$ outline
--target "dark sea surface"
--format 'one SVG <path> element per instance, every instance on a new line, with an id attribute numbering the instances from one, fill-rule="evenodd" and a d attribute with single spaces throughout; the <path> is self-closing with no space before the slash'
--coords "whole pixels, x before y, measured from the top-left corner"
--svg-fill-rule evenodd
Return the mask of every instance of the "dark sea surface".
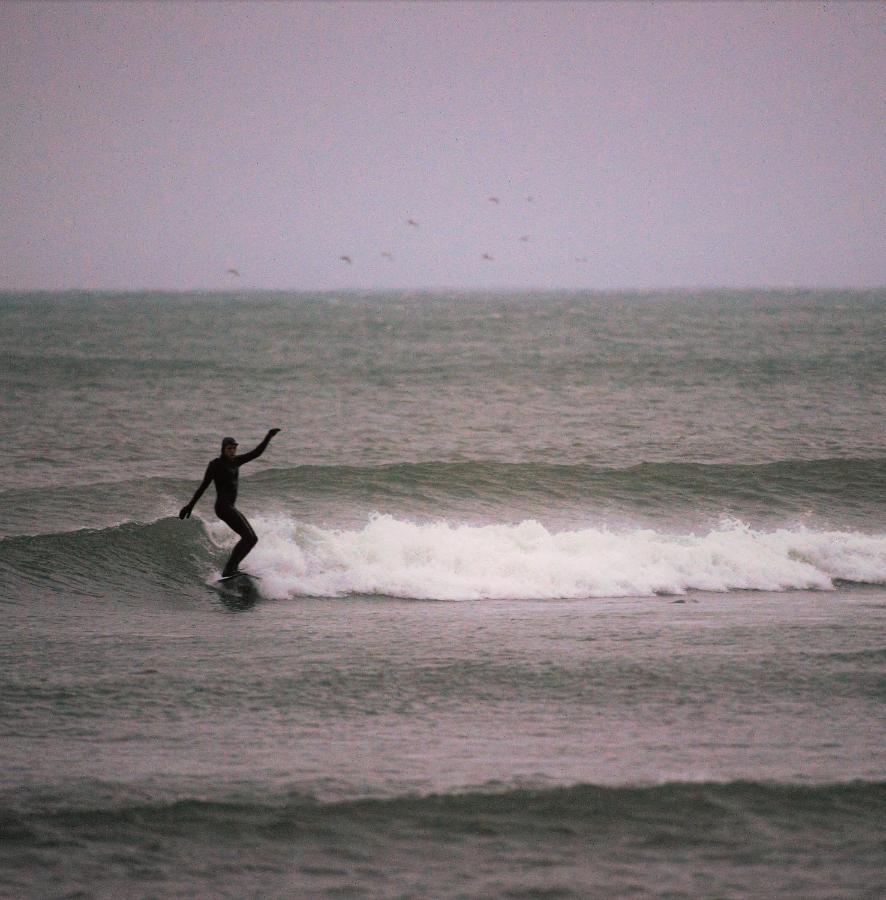
<path id="1" fill-rule="evenodd" d="M 880 897 L 886 893 L 886 292 L 654 292 L 650 293 L 0 294 L 0 612 L 0 895 L 12 897 Z M 247 451 L 273 426 L 282 429 L 263 456 L 242 469 L 238 504 L 261 539 L 244 565 L 260 582 L 216 584 L 234 537 L 214 516 L 211 487 L 187 522 L 177 518 L 228 433 Z"/>

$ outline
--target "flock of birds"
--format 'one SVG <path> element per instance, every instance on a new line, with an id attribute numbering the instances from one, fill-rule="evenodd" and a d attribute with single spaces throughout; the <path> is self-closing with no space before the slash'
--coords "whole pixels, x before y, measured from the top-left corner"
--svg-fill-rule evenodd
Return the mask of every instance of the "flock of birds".
<path id="1" fill-rule="evenodd" d="M 347 254 L 343 254 L 338 257 L 338 260 L 348 265 L 353 265 L 353 257 Z M 420 229 L 420 223 L 413 218 L 408 218 L 404 221 L 406 225 L 416 229 Z M 235 267 L 229 267 L 226 271 L 227 274 L 237 278 L 241 277 L 240 271 Z M 494 262 L 495 258 L 490 254 L 485 252 L 480 255 L 480 260 L 486 262 Z M 380 253 L 381 257 L 393 262 L 394 256 L 390 251 L 385 250 Z M 500 198 L 496 196 L 488 196 L 487 202 L 497 205 L 501 204 Z M 528 234 L 524 234 L 519 237 L 519 241 L 525 243 L 529 242 L 532 237 Z M 575 261 L 579 263 L 588 262 L 588 257 L 584 256 L 576 256 Z M 525 201 L 530 203 L 534 201 L 534 196 L 527 196 Z"/>

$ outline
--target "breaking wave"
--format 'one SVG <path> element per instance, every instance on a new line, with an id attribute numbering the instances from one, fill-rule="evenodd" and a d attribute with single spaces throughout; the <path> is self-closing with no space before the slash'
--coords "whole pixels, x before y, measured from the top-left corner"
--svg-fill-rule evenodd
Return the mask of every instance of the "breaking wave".
<path id="1" fill-rule="evenodd" d="M 886 536 L 798 528 L 759 532 L 738 521 L 724 522 L 721 527 L 701 534 L 672 534 L 650 529 L 617 532 L 598 527 L 556 532 L 531 519 L 518 524 L 467 525 L 444 522 L 416 523 L 378 514 L 359 530 L 331 530 L 305 525 L 284 516 L 255 520 L 260 542 L 250 558 L 250 568 L 263 577 L 262 590 L 270 597 L 368 595 L 437 600 L 540 599 L 646 596 L 656 594 L 682 594 L 689 591 L 832 589 L 835 581 L 886 583 Z M 220 539 L 223 526 L 211 525 L 210 533 Z"/>
<path id="2" fill-rule="evenodd" d="M 615 530 L 597 526 L 557 532 L 532 519 L 515 524 L 472 525 L 445 521 L 417 522 L 388 515 L 372 515 L 361 528 L 325 529 L 281 514 L 252 520 L 260 539 L 245 568 L 262 577 L 261 595 L 271 599 L 371 595 L 425 600 L 544 599 L 678 595 L 691 591 L 756 591 L 829 590 L 838 582 L 886 584 L 886 535 L 822 530 L 799 526 L 768 531 L 753 528 L 737 520 L 726 520 L 718 527 L 692 534 L 649 528 Z M 0 572 L 19 586 L 96 596 L 180 590 L 214 582 L 235 539 L 223 523 L 165 518 L 151 524 L 128 523 L 104 529 L 86 529 L 58 534 L 12 537 L 0 540 Z"/>

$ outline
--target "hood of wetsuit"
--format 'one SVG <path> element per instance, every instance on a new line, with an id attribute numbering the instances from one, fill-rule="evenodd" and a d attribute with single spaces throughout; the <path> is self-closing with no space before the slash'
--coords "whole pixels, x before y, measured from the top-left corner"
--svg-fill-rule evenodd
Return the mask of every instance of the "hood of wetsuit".
<path id="1" fill-rule="evenodd" d="M 224 454 L 224 451 L 227 446 L 232 445 L 236 447 L 238 444 L 234 438 L 230 437 L 224 437 L 221 444 L 221 453 Z"/>

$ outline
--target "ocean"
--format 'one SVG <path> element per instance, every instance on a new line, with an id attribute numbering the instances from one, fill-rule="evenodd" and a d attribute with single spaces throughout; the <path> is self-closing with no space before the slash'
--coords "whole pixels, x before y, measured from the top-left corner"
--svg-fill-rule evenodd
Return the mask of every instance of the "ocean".
<path id="1" fill-rule="evenodd" d="M 881 897 L 886 891 L 886 427 L 886 293 L 882 291 L 654 291 L 650 292 L 38 293 L 0 295 L 0 433 L 6 464 L 0 471 L 0 895 L 11 897 L 504 897 Z M 177 518 L 228 433 L 247 451 L 273 427 L 282 429 L 262 457 L 241 469 L 239 505 L 260 538 L 243 567 L 262 579 L 252 586 L 216 584 L 235 537 L 214 515 L 212 487 L 187 521 Z"/>

